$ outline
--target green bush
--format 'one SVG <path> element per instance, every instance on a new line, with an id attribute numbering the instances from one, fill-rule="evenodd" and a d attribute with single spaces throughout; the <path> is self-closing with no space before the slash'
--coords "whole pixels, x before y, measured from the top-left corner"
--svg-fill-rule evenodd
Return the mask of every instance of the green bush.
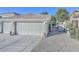
<path id="1" fill-rule="evenodd" d="M 71 39 L 72 38 L 74 38 L 75 40 L 76 36 L 76 29 L 72 27 L 70 30 Z"/>
<path id="2" fill-rule="evenodd" d="M 66 26 L 69 28 L 69 32 L 71 36 L 72 39 L 76 39 L 79 40 L 79 28 L 74 27 L 73 24 L 71 24 L 71 23 Z"/>
<path id="3" fill-rule="evenodd" d="M 77 33 L 77 28 L 76 28 L 72 26 L 74 25 L 70 24 L 69 24 L 68 28 L 69 26 L 69 30 L 71 37 L 71 38 L 76 39 L 77 39 L 77 35 L 78 31 Z"/>
<path id="4" fill-rule="evenodd" d="M 79 28 L 77 31 L 77 38 L 79 41 Z"/>

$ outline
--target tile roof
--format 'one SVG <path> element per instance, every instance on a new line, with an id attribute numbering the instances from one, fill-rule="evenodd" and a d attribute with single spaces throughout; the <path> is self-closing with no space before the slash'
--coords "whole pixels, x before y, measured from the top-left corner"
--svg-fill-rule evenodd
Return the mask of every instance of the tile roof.
<path id="1" fill-rule="evenodd" d="M 17 14 L 17 13 L 7 13 L 7 14 L 4 14 L 1 16 L 1 14 L 0 14 L 0 21 L 12 21 L 13 20 L 13 21 L 27 21 L 28 22 L 30 21 L 30 22 L 42 22 L 42 21 L 50 21 L 51 20 L 51 16 L 50 15 L 43 15 L 43 14 Z M 4 17 L 4 16 L 7 16 L 7 17 Z M 8 15 L 8 16 L 7 15 Z"/>
<path id="2" fill-rule="evenodd" d="M 17 14 L 17 13 L 8 13 L 8 14 L 3 14 L 2 17 L 1 14 L 0 15 L 1 16 L 0 19 L 19 19 L 19 20 L 23 20 L 24 19 L 28 21 L 29 20 L 32 21 L 32 20 L 40 21 L 40 20 L 47 20 L 48 21 L 49 20 L 50 21 L 51 20 L 51 16 L 50 15 L 43 15 L 43 14 L 23 14 L 22 16 L 21 14 Z M 4 16 L 7 16 L 7 17 L 4 17 Z M 8 15 L 8 16 L 7 15 Z M 12 15 L 12 16 L 11 16 Z"/>

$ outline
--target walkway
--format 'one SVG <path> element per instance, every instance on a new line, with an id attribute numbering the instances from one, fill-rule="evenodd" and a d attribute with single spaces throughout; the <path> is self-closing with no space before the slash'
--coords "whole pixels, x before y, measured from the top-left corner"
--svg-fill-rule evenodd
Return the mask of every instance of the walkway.
<path id="1" fill-rule="evenodd" d="M 45 39 L 41 40 L 41 42 L 31 51 L 34 52 L 74 52 L 78 51 L 79 53 L 79 41 L 72 39 L 71 39 L 67 33 L 61 32 L 56 31 L 55 27 L 52 32 L 48 34 L 50 35 Z"/>

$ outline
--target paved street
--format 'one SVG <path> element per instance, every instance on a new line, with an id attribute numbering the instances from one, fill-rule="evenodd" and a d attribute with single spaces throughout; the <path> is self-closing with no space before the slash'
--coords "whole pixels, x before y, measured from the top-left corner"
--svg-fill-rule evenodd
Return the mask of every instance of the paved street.
<path id="1" fill-rule="evenodd" d="M 11 36 L 8 34 L 0 34 L 0 52 L 24 52 L 24 51 L 28 52 L 32 50 L 39 42 L 41 40 L 41 36 L 35 36 L 31 35 L 21 36 L 22 35 Z"/>
<path id="2" fill-rule="evenodd" d="M 53 30 L 46 39 L 41 40 L 39 44 L 31 51 L 34 52 L 74 52 L 78 51 L 79 53 L 79 41 L 72 39 L 70 39 L 69 35 L 67 33 L 61 32 L 57 32 L 56 29 L 53 29 Z"/>

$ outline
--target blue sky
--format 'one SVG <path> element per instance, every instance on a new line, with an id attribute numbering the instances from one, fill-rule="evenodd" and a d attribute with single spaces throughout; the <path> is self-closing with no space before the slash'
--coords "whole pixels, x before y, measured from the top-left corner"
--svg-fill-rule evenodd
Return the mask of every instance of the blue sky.
<path id="1" fill-rule="evenodd" d="M 57 11 L 57 7 L 0 7 L 0 13 L 15 12 L 22 14 L 33 13 L 38 13 L 45 12 L 46 11 L 50 13 L 48 14 L 55 15 Z M 75 10 L 79 10 L 79 7 L 66 7 L 67 10 L 69 10 L 67 11 L 71 13 Z"/>

